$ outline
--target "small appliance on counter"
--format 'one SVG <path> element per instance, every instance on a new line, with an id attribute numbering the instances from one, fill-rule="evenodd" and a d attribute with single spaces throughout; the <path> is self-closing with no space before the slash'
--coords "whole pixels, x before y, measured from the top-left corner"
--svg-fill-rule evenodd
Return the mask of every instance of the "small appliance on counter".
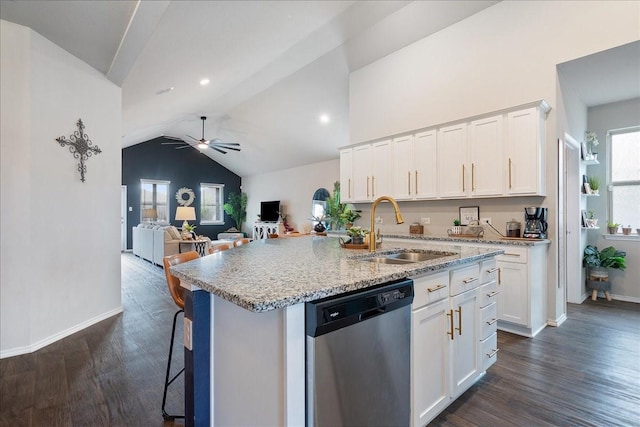
<path id="1" fill-rule="evenodd" d="M 548 225 L 547 220 L 547 208 L 535 207 L 525 207 L 525 227 L 523 237 L 526 238 L 545 239 L 547 236 L 547 229 Z"/>
<path id="2" fill-rule="evenodd" d="M 510 220 L 512 221 L 507 222 L 506 227 L 506 237 L 511 237 L 520 238 L 521 230 L 521 223 L 517 221 L 514 219 Z"/>

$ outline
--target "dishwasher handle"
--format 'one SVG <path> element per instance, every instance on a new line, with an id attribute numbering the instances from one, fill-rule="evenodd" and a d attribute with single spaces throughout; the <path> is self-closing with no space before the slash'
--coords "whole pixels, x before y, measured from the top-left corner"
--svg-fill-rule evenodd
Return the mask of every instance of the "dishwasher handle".
<path id="1" fill-rule="evenodd" d="M 385 313 L 386 311 L 386 307 L 380 307 L 382 308 L 377 308 L 364 313 L 361 313 L 359 317 L 359 321 L 363 321 L 377 316 Z"/>

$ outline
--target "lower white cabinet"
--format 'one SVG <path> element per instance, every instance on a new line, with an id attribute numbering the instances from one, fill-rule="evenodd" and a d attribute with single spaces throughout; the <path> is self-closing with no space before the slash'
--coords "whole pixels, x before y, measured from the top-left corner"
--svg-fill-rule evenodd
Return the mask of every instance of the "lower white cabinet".
<path id="1" fill-rule="evenodd" d="M 482 349 L 480 318 L 480 305 L 483 300 L 480 288 L 483 274 L 478 263 L 473 263 L 452 270 L 414 278 L 415 295 L 412 310 L 411 374 L 411 425 L 416 427 L 426 425 L 454 400 L 471 386 L 485 370 Z M 493 261 L 488 268 L 495 267 L 495 261 Z"/>

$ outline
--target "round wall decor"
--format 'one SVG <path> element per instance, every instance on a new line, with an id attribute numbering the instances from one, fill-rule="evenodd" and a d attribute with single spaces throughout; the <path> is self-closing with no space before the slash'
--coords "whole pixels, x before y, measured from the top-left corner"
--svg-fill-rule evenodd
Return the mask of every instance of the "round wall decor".
<path id="1" fill-rule="evenodd" d="M 193 203 L 195 199 L 195 195 L 192 189 L 186 188 L 184 187 L 179 189 L 176 193 L 176 199 L 178 203 L 182 206 L 189 206 Z"/>

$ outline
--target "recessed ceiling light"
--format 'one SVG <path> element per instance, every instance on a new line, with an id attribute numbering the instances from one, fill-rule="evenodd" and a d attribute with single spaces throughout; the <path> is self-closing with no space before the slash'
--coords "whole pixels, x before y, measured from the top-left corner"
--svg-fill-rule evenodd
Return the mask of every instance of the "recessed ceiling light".
<path id="1" fill-rule="evenodd" d="M 210 82 L 211 81 L 207 78 L 203 78 L 205 79 L 200 80 L 200 85 L 204 86 L 209 84 Z"/>
<path id="2" fill-rule="evenodd" d="M 328 124 L 331 120 L 328 114 L 321 114 L 319 117 L 319 119 L 320 123 L 324 124 Z"/>

